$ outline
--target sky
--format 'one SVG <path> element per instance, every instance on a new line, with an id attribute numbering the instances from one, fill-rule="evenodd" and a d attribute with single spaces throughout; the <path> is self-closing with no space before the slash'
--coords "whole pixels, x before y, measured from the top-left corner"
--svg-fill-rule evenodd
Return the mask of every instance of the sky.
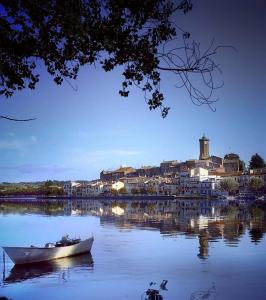
<path id="1" fill-rule="evenodd" d="M 51 179 L 64 180 L 89 180 L 98 178 L 101 170 L 112 170 L 122 165 L 137 167 L 144 165 L 159 165 L 161 161 L 174 159 L 182 161 L 199 157 L 199 139 L 204 133 L 210 140 L 210 154 L 223 157 L 228 152 L 238 153 L 247 164 L 253 154 L 258 153 L 266 160 L 266 107 L 265 103 L 266 85 L 266 21 L 265 17 L 266 1 L 262 0 L 222 0 L 197 0 L 191 13 L 184 16 L 179 15 L 175 21 L 188 31 L 205 46 L 214 38 L 217 44 L 233 46 L 236 50 L 229 48 L 222 49 L 217 58 L 223 73 L 214 79 L 224 82 L 224 87 L 215 91 L 220 100 L 215 105 L 215 113 L 207 106 L 194 106 L 185 90 L 174 87 L 177 80 L 170 74 L 163 74 L 161 87 L 165 95 L 166 100 L 171 109 L 167 117 L 163 120 L 159 111 L 150 111 L 144 100 L 143 95 L 137 88 L 132 90 L 128 98 L 121 98 L 118 93 L 122 80 L 120 69 L 107 73 L 96 67 L 85 68 L 80 72 L 78 80 L 73 83 L 76 89 L 66 82 L 61 86 L 56 86 L 44 69 L 40 66 L 41 79 L 35 90 L 18 92 L 10 99 L 0 98 L 0 114 L 24 118 L 37 117 L 35 121 L 19 123 L 0 119 L 0 181 L 16 182 L 23 181 L 39 181 Z"/>

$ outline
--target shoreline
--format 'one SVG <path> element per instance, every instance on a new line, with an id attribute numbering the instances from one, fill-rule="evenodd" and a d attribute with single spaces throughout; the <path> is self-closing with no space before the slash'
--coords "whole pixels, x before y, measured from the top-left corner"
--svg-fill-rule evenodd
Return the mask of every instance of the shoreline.
<path id="1" fill-rule="evenodd" d="M 0 203 L 22 203 L 20 204 L 29 203 L 59 203 L 68 201 L 81 200 L 108 200 L 112 201 L 116 200 L 129 201 L 146 200 L 150 201 L 163 200 L 192 200 L 215 200 L 219 198 L 215 197 L 195 196 L 180 195 L 182 196 L 172 196 L 150 195 L 142 195 L 138 196 L 134 195 L 110 196 L 89 196 L 91 197 L 79 196 L 74 197 L 72 196 L 20 196 L 14 195 L 16 196 L 0 196 Z"/>

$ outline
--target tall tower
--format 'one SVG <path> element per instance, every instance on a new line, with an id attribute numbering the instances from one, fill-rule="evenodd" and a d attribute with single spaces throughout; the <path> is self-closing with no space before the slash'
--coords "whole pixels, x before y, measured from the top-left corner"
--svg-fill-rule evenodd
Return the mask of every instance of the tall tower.
<path id="1" fill-rule="evenodd" d="M 200 153 L 199 160 L 204 160 L 209 159 L 209 139 L 205 137 L 205 136 L 204 134 L 200 140 L 199 138 L 200 148 Z"/>

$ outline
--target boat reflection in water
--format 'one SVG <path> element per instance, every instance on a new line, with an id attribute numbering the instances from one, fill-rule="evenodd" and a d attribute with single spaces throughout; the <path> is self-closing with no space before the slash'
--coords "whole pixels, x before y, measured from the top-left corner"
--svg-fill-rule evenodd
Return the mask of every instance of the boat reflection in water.
<path id="1" fill-rule="evenodd" d="M 84 254 L 76 256 L 65 258 L 58 259 L 44 262 L 36 263 L 21 265 L 15 265 L 11 270 L 8 276 L 4 279 L 4 283 L 8 284 L 10 283 L 14 283 L 45 276 L 56 273 L 62 273 L 64 278 L 64 272 L 75 268 L 79 268 L 91 270 L 93 269 L 93 261 L 92 257 L 90 253 Z"/>

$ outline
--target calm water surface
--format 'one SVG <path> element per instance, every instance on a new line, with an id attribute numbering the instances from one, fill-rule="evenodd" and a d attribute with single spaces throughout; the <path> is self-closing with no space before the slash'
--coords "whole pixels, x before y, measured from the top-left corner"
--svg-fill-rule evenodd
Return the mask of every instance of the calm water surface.
<path id="1" fill-rule="evenodd" d="M 1 276 L 0 296 L 5 296 L 14 300 L 25 299 L 135 299 L 145 299 L 143 294 L 151 281 L 156 282 L 155 288 L 159 288 L 160 282 L 164 279 L 168 280 L 167 290 L 161 292 L 164 300 L 193 299 L 266 299 L 266 240 L 264 236 L 266 231 L 265 212 L 264 207 L 238 207 L 216 202 L 204 201 L 137 201 L 133 202 L 121 201 L 114 202 L 106 201 L 80 201 L 68 202 L 64 205 L 36 206 L 32 205 L 22 208 L 13 204 L 0 204 L 0 245 L 17 246 L 35 245 L 40 247 L 49 241 L 54 242 L 66 234 L 85 238 L 93 234 L 95 238 L 91 254 L 57 260 L 33 266 L 15 267 L 7 256 L 4 267 L 2 259 L 0 264 Z"/>

